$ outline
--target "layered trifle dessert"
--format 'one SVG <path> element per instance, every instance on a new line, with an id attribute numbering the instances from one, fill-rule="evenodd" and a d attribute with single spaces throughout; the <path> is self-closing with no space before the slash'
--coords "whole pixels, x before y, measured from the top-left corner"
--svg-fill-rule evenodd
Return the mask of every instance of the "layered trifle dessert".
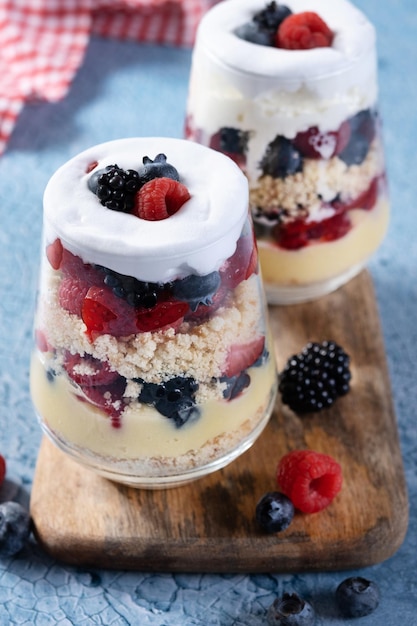
<path id="1" fill-rule="evenodd" d="M 40 285 L 35 323 L 36 346 L 31 363 L 31 394 L 43 429 L 59 447 L 81 462 L 109 478 L 132 485 L 154 488 L 180 484 L 226 465 L 250 446 L 269 420 L 276 393 L 276 367 L 265 315 L 265 299 L 258 271 L 257 250 L 248 204 L 248 182 L 231 159 L 213 150 L 181 139 L 153 138 L 132 138 L 105 143 L 83 152 L 62 166 L 51 178 L 44 195 L 44 234 Z"/>
<path id="2" fill-rule="evenodd" d="M 333 290 L 358 273 L 381 242 L 387 229 L 389 208 L 377 100 L 376 32 L 366 17 L 347 0 L 290 0 L 282 2 L 259 0 L 228 0 L 217 5 L 206 14 L 199 26 L 192 60 L 185 137 L 225 153 L 237 163 L 249 179 L 251 204 L 267 298 L 272 303 L 289 303 L 312 299 Z"/>

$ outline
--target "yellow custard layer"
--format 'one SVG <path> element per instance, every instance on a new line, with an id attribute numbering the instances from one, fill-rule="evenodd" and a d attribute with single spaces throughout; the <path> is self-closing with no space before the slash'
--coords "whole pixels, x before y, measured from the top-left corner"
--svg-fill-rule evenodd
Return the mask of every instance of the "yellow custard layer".
<path id="1" fill-rule="evenodd" d="M 56 376 L 51 382 L 48 378 L 39 356 L 35 351 L 31 364 L 31 393 L 36 410 L 47 430 L 60 441 L 77 450 L 120 465 L 126 464 L 126 469 L 142 470 L 146 473 L 172 473 L 173 469 L 185 471 L 196 466 L 203 465 L 221 457 L 247 438 L 262 421 L 266 424 L 276 392 L 276 368 L 274 359 L 270 357 L 262 366 L 250 368 L 248 372 L 252 383 L 241 395 L 229 402 L 211 400 L 199 406 L 201 415 L 178 429 L 170 419 L 159 414 L 154 408 L 138 403 L 133 408 L 129 407 L 122 413 L 120 429 L 112 427 L 110 418 L 102 411 L 90 404 L 77 399 L 75 389 L 65 375 Z"/>
<path id="2" fill-rule="evenodd" d="M 387 231 L 389 219 L 389 205 L 386 198 L 382 198 L 371 211 L 357 209 L 347 212 L 352 224 L 352 228 L 347 234 L 338 240 L 313 244 L 297 250 L 288 250 L 281 248 L 271 241 L 265 240 L 258 240 L 258 246 L 263 278 L 266 285 L 277 286 L 307 285 L 318 282 L 329 280 L 342 274 L 354 266 L 364 264 L 371 255 L 379 246 Z"/>

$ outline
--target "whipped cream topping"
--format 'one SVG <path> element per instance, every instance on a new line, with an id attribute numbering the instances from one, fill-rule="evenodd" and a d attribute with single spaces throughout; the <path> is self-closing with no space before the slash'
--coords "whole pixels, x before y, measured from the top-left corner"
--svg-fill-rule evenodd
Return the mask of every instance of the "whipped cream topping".
<path id="1" fill-rule="evenodd" d="M 131 276 L 143 281 L 164 282 L 184 277 L 192 273 L 203 275 L 218 269 L 235 251 L 237 242 L 248 214 L 248 186 L 246 178 L 232 160 L 213 150 L 181 139 L 144 137 L 123 139 L 100 144 L 81 153 L 62 166 L 51 178 L 44 192 L 44 230 L 47 245 L 59 236 L 65 247 L 88 263 L 100 264 L 120 273 Z M 89 190 L 87 183 L 93 172 L 113 164 L 125 169 L 139 169 L 144 155 L 154 159 L 158 153 L 165 153 L 168 161 L 178 170 L 181 182 L 188 188 L 191 198 L 175 214 L 164 220 L 150 221 L 103 207 L 95 194 Z M 86 173 L 93 162 L 98 163 L 92 172 Z"/>
<path id="2" fill-rule="evenodd" d="M 345 90 L 361 82 L 361 75 L 366 73 L 361 66 L 374 51 L 376 38 L 374 28 L 363 13 L 346 0 L 283 0 L 283 4 L 287 6 L 295 13 L 306 11 L 314 11 L 325 21 L 334 34 L 332 46 L 307 50 L 286 50 L 273 47 L 254 44 L 241 39 L 234 34 L 235 28 L 252 20 L 254 14 L 266 6 L 268 0 L 229 0 L 218 4 L 205 15 L 199 26 L 197 40 L 214 62 L 228 69 L 231 74 L 236 73 L 234 77 L 236 85 L 246 96 L 255 95 L 269 86 L 272 77 L 276 88 L 279 84 L 287 91 L 298 91 L 303 85 L 314 91 L 325 89 L 327 83 L 324 79 L 329 76 L 334 81 L 339 74 L 342 80 L 341 85 Z M 333 81 L 333 93 L 336 86 Z"/>

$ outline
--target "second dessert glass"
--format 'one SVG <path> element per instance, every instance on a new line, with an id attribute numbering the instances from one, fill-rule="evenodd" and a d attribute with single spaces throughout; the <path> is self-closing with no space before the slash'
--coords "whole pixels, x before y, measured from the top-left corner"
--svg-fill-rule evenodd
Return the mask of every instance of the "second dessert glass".
<path id="1" fill-rule="evenodd" d="M 61 167 L 50 180 L 44 195 L 44 234 L 39 295 L 35 323 L 36 344 L 31 363 L 31 394 L 42 428 L 57 446 L 76 460 L 110 479 L 139 487 L 158 488 L 179 485 L 225 466 L 248 448 L 263 430 L 273 410 L 277 383 L 275 360 L 266 317 L 266 305 L 258 268 L 256 243 L 248 205 L 248 184 L 240 169 L 225 155 L 184 140 L 160 138 L 134 138 L 105 143 L 85 151 Z"/>
<path id="2" fill-rule="evenodd" d="M 227 154 L 240 166 L 249 179 L 251 204 L 267 298 L 270 303 L 286 304 L 310 300 L 334 290 L 359 272 L 380 244 L 387 230 L 389 212 L 383 150 L 377 100 L 376 38 L 373 26 L 362 13 L 346 0 L 289 0 L 284 4 L 259 0 L 228 0 L 217 5 L 206 14 L 199 27 L 192 59 L 186 125 L 186 137 Z M 306 24 L 309 35 L 305 42 L 294 41 L 296 29 Z M 315 40 L 317 28 L 321 35 Z M 291 48 L 306 45 L 306 49 Z"/>

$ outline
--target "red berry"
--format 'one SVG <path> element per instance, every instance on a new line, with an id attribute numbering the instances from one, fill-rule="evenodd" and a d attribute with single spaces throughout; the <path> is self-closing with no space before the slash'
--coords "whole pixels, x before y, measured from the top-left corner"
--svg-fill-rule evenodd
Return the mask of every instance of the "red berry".
<path id="1" fill-rule="evenodd" d="M 54 242 L 46 247 L 46 255 L 49 262 L 54 270 L 58 270 L 61 265 L 63 253 L 63 247 L 60 239 L 58 237 Z"/>
<path id="2" fill-rule="evenodd" d="M 76 383 L 81 386 L 88 386 L 109 385 L 119 378 L 119 374 L 115 371 L 111 370 L 108 363 L 95 358 L 90 355 L 71 354 L 68 350 L 65 355 L 63 366 L 70 378 Z"/>
<path id="3" fill-rule="evenodd" d="M 95 169 L 98 165 L 99 164 L 98 161 L 94 161 L 89 163 L 86 169 L 86 173 L 89 173 Z"/>
<path id="4" fill-rule="evenodd" d="M 91 265 L 83 262 L 83 260 L 78 256 L 73 254 L 63 247 L 61 267 L 60 268 L 64 276 L 68 276 L 82 281 L 90 286 L 95 285 L 103 285 L 103 274 Z"/>
<path id="5" fill-rule="evenodd" d="M 262 336 L 252 341 L 244 344 L 234 344 L 229 348 L 227 356 L 225 369 L 223 373 L 225 376 L 230 377 L 234 376 L 253 365 L 261 355 L 264 349 L 265 342 L 265 338 Z"/>
<path id="6" fill-rule="evenodd" d="M 89 289 L 89 284 L 82 281 L 79 278 L 68 276 L 63 278 L 60 284 L 58 293 L 59 303 L 61 307 L 71 313 L 81 317 L 82 307 L 84 299 Z"/>
<path id="7" fill-rule="evenodd" d="M 367 190 L 366 190 L 361 194 L 357 197 L 345 203 L 338 201 L 334 202 L 333 205 L 336 210 L 341 210 L 346 211 L 354 209 L 371 210 L 375 205 L 378 198 L 379 186 L 379 178 L 374 178 L 371 183 Z"/>
<path id="8" fill-rule="evenodd" d="M 189 308 L 189 303 L 177 301 L 172 299 L 168 299 L 157 303 L 153 308 L 149 309 L 142 308 L 137 311 L 136 325 L 139 332 L 150 332 L 160 330 L 164 330 L 169 327 L 175 326 L 176 328 L 183 320 L 185 315 Z"/>
<path id="9" fill-rule="evenodd" d="M 306 222 L 305 220 L 299 219 L 284 225 L 278 225 L 272 230 L 272 234 L 277 244 L 284 249 L 292 250 L 296 250 L 306 246 L 311 242 L 327 242 L 339 239 L 349 232 L 351 226 L 351 222 L 345 213 L 338 213 L 333 216 L 319 222 Z"/>
<path id="10" fill-rule="evenodd" d="M 276 36 L 276 46 L 282 48 L 292 50 L 302 50 L 320 47 L 327 47 L 331 46 L 333 38 L 333 34 L 325 22 L 314 12 L 305 11 L 288 16 L 279 26 Z"/>
<path id="11" fill-rule="evenodd" d="M 165 219 L 177 212 L 191 196 L 186 186 L 179 182 L 167 177 L 161 177 L 152 179 L 143 185 L 140 190 L 136 193 L 133 214 L 140 218 L 147 220 L 154 221 Z"/>
<path id="12" fill-rule="evenodd" d="M 228 294 L 230 290 L 227 286 L 221 284 L 219 288 L 213 296 L 211 304 L 207 305 L 203 304 L 199 304 L 195 311 L 190 310 L 186 313 L 185 318 L 186 321 L 194 321 L 200 323 L 210 318 L 214 314 L 216 310 L 220 308 L 225 301 Z"/>
<path id="13" fill-rule="evenodd" d="M 326 508 L 340 491 L 342 486 L 342 471 L 340 465 L 331 456 L 308 450 L 294 450 L 283 457 L 278 464 L 276 477 L 279 488 L 292 502 L 295 508 L 304 513 L 314 513 Z"/>
<path id="14" fill-rule="evenodd" d="M 344 150 L 348 144 L 351 134 L 351 128 L 349 122 L 345 120 L 337 131 L 332 131 L 324 133 L 320 132 L 317 126 L 311 127 L 306 131 L 298 133 L 293 141 L 294 146 L 298 149 L 303 156 L 307 158 L 318 159 L 329 159 L 335 156 Z"/>
<path id="15" fill-rule="evenodd" d="M 222 284 L 233 290 L 240 282 L 246 279 L 254 272 L 257 267 L 257 257 L 256 244 L 252 235 L 246 235 L 239 238 L 236 249 L 233 255 L 228 259 L 220 270 Z"/>
<path id="16" fill-rule="evenodd" d="M 86 325 L 88 338 L 93 339 L 102 334 L 109 334 L 115 337 L 126 336 L 133 334 L 137 332 L 136 323 L 136 313 L 134 308 L 130 306 L 127 302 L 115 296 L 110 288 L 106 287 L 92 286 L 88 290 L 83 302 L 81 314 L 83 320 Z"/>
<path id="17" fill-rule="evenodd" d="M 52 351 L 52 348 L 47 340 L 45 333 L 41 330 L 40 329 L 36 329 L 34 335 L 35 333 L 35 343 L 37 347 L 41 352 L 45 352 Z"/>
<path id="18" fill-rule="evenodd" d="M 82 388 L 85 395 L 91 403 L 103 410 L 108 415 L 112 418 L 111 422 L 113 427 L 120 428 L 121 424 L 120 420 L 120 416 L 126 406 L 123 401 L 123 396 L 126 386 L 126 381 L 123 377 L 119 376 L 114 382 L 108 385 L 88 386 L 83 386 Z M 77 396 L 77 399 L 84 400 L 81 396 Z"/>
<path id="19" fill-rule="evenodd" d="M 1 454 L 0 457 L 0 486 L 4 481 L 6 473 L 6 463 L 5 459 Z"/>

